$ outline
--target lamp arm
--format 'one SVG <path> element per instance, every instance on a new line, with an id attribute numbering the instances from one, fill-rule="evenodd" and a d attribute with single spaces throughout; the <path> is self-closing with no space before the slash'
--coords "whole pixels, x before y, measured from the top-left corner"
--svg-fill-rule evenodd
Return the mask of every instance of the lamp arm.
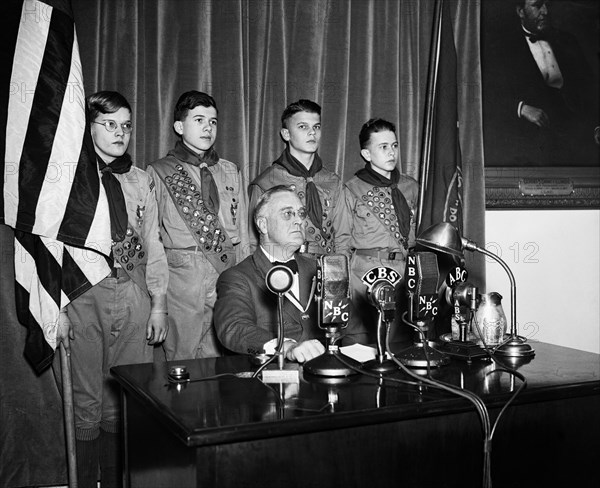
<path id="1" fill-rule="evenodd" d="M 508 266 L 500 257 L 495 254 L 490 252 L 485 249 L 480 247 L 475 243 L 464 238 L 462 239 L 464 249 L 471 251 L 476 251 L 490 257 L 501 265 L 508 275 L 511 287 L 511 294 L 510 298 L 511 304 L 511 325 L 510 332 L 511 336 L 517 336 L 516 307 L 516 284 L 514 276 L 512 272 Z"/>

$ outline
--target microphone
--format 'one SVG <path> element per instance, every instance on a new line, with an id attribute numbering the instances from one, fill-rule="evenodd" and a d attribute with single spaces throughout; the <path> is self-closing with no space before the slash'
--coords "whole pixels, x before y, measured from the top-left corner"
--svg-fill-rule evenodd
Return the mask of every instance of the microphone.
<path id="1" fill-rule="evenodd" d="M 276 350 L 276 354 L 278 358 L 278 365 L 280 370 L 283 370 L 284 364 L 284 356 L 282 351 L 284 336 L 283 303 L 283 297 L 285 293 L 291 289 L 293 282 L 293 273 L 287 266 L 281 265 L 275 265 L 266 273 L 265 281 L 267 288 L 273 293 L 278 295 L 278 301 L 277 305 L 278 313 L 278 338 Z"/>
<path id="2" fill-rule="evenodd" d="M 438 309 L 438 285 L 439 275 L 437 259 L 436 255 L 432 252 L 417 252 L 408 258 L 406 267 L 410 268 L 410 274 L 414 276 L 414 306 L 416 320 L 430 321 L 437 315 Z"/>
<path id="3" fill-rule="evenodd" d="M 284 294 L 291 289 L 293 282 L 293 273 L 287 266 L 281 265 L 274 266 L 267 272 L 265 280 L 267 288 L 274 294 Z"/>
<path id="4" fill-rule="evenodd" d="M 409 310 L 407 314 L 410 320 L 404 322 L 418 330 L 418 335 L 414 345 L 407 348 L 400 352 L 397 357 L 404 365 L 417 368 L 436 367 L 449 363 L 449 357 L 439 353 L 429 345 L 427 335 L 429 324 L 436 318 L 438 311 L 438 291 L 439 271 L 437 257 L 434 252 L 410 252 L 407 257 L 406 274 L 406 285 L 408 294 Z"/>
<path id="5" fill-rule="evenodd" d="M 347 327 L 350 317 L 350 290 L 348 261 L 346 255 L 321 255 L 317 261 L 316 288 L 315 299 L 317 306 L 317 321 L 319 328 L 325 330 L 326 344 L 326 349 L 325 353 L 306 362 L 303 367 L 305 372 L 318 376 L 335 377 L 348 376 L 357 373 L 360 367 L 360 363 L 340 352 L 336 342 L 339 337 L 339 330 Z"/>
<path id="6" fill-rule="evenodd" d="M 396 305 L 396 288 L 401 279 L 400 274 L 394 269 L 387 267 L 377 267 L 369 270 L 363 275 L 362 280 L 367 287 L 367 294 L 368 300 L 379 310 L 376 334 L 376 358 L 365 363 L 363 368 L 374 373 L 383 374 L 389 373 L 396 370 L 397 366 L 394 361 L 390 359 L 386 359 L 386 346 L 388 335 L 388 328 L 394 321 Z"/>
<path id="7" fill-rule="evenodd" d="M 344 255 L 324 255 L 319 257 L 317 264 L 316 287 L 316 297 L 318 305 L 318 324 L 320 328 L 332 330 L 346 327 L 349 319 L 350 301 L 349 271 L 347 257 Z"/>

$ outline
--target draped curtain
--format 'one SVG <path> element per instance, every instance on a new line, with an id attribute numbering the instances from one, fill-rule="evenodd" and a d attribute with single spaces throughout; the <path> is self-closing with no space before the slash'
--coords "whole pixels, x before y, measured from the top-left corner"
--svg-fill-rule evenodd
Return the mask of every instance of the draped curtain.
<path id="1" fill-rule="evenodd" d="M 268 166 L 285 147 L 279 135 L 281 113 L 287 104 L 300 98 L 309 98 L 321 104 L 323 133 L 320 152 L 325 164 L 347 181 L 364 164 L 359 155 L 358 134 L 363 123 L 371 117 L 384 117 L 397 125 L 402 171 L 418 179 L 434 4 L 431 0 L 99 0 L 72 0 L 80 46 L 86 94 L 102 89 L 122 92 L 132 104 L 135 129 L 129 151 L 139 168 L 165 155 L 176 139 L 172 129 L 174 104 L 181 93 L 193 89 L 209 92 L 219 105 L 219 129 L 216 148 L 222 157 L 238 163 L 247 182 Z M 22 356 L 24 332 L 11 309 L 12 283 L 4 272 L 1 283 L 3 339 L 0 343 L 0 376 L 3 393 L 0 482 L 3 487 L 66 482 L 65 462 L 58 394 L 49 371 L 38 379 L 32 376 Z M 479 1 L 467 0 L 450 0 L 459 66 L 459 110 L 464 179 L 465 235 L 483 243 L 484 200 L 479 39 Z M 4 257 L 10 241 L 5 227 L 1 229 Z"/>

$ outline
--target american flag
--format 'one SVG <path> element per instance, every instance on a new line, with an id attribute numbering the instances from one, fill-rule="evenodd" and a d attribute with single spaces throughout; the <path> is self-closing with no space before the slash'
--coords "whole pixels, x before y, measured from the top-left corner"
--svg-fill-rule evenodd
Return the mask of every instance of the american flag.
<path id="1" fill-rule="evenodd" d="M 12 66 L 10 77 L 2 86 L 8 93 L 2 94 L 2 129 L 6 129 L 0 143 L 3 153 L 3 197 L 0 201 L 1 222 L 13 228 L 15 237 L 15 295 L 19 321 L 28 328 L 25 356 L 38 373 L 50 365 L 57 345 L 57 324 L 60 309 L 104 278 L 110 271 L 108 258 L 111 244 L 108 205 L 97 167 L 93 145 L 86 118 L 84 89 L 81 64 L 73 17 L 69 1 L 51 1 L 25 0 L 18 4 L 18 10 L 8 8 L 8 45 L 3 46 Z"/>

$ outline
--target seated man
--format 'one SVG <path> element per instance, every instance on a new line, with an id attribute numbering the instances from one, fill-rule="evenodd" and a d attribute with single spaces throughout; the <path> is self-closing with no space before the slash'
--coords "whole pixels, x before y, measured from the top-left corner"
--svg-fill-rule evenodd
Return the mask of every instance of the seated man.
<path id="1" fill-rule="evenodd" d="M 301 362 L 307 361 L 323 353 L 324 331 L 317 326 L 317 308 L 313 299 L 312 283 L 316 273 L 316 261 L 296 253 L 305 240 L 305 208 L 292 188 L 280 185 L 267 190 L 260 198 L 255 208 L 254 221 L 259 233 L 260 245 L 253 254 L 237 265 L 223 272 L 218 279 L 214 321 L 218 338 L 226 348 L 237 353 L 254 354 L 274 351 L 278 327 L 277 310 L 277 296 L 268 289 L 265 282 L 266 273 L 276 264 L 286 263 L 294 272 L 293 284 L 284 301 L 284 351 L 286 359 Z M 350 324 L 344 331 L 344 341 L 351 343 L 363 340 L 367 337 L 355 328 Z"/>

